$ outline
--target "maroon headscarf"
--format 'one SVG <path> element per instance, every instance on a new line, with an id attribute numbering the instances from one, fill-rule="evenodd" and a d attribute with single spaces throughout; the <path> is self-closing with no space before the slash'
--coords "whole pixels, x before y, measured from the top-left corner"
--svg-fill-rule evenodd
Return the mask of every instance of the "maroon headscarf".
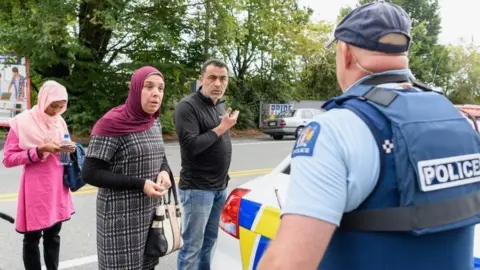
<path id="1" fill-rule="evenodd" d="M 135 71 L 131 78 L 130 85 L 129 94 L 125 103 L 110 110 L 101 118 L 97 121 L 92 130 L 91 136 L 121 136 L 146 130 L 153 126 L 155 120 L 159 118 L 160 109 L 152 115 L 148 114 L 142 109 L 141 100 L 141 95 L 145 80 L 151 75 L 159 75 L 164 78 L 163 74 L 155 68 L 150 66 L 145 66 Z"/>

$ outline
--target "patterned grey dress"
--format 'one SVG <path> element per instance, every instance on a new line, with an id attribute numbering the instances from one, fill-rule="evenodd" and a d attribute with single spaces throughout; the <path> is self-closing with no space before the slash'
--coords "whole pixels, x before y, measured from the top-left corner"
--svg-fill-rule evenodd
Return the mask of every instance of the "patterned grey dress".
<path id="1" fill-rule="evenodd" d="M 120 190 L 99 188 L 97 199 L 97 248 L 99 269 L 118 270 L 129 270 L 152 269 L 158 264 L 159 258 L 144 257 L 144 250 L 149 229 L 155 208 L 159 203 L 158 199 L 149 198 L 140 190 Z M 92 136 L 86 156 L 103 160 L 109 162 L 111 172 L 155 181 L 160 170 L 165 156 L 165 152 L 160 124 L 156 121 L 155 125 L 147 130 L 123 136 L 115 137 Z"/>

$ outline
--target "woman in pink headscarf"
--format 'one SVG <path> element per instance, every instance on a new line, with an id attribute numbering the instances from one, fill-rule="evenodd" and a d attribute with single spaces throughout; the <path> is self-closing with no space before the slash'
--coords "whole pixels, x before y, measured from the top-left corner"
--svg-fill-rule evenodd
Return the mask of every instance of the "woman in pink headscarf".
<path id="1" fill-rule="evenodd" d="M 69 219 L 74 212 L 73 204 L 69 190 L 63 183 L 63 167 L 59 162 L 60 143 L 64 134 L 69 133 L 66 124 L 61 115 L 66 111 L 68 98 L 67 92 L 64 86 L 54 81 L 46 81 L 39 91 L 37 105 L 31 109 L 23 112 L 10 120 L 10 129 L 4 147 L 4 153 L 3 164 L 7 167 L 24 166 L 19 189 L 16 222 L 16 230 L 24 235 L 23 246 L 23 257 L 25 269 L 41 269 L 39 242 L 43 232 L 44 257 L 47 269 L 58 269 L 60 244 L 60 238 L 59 233 L 63 222 Z M 73 152 L 76 146 L 72 143 L 72 147 L 61 151 Z"/>
<path id="2" fill-rule="evenodd" d="M 167 163 L 160 124 L 158 120 L 161 103 L 163 99 L 165 83 L 163 75 L 155 68 L 147 66 L 137 70 L 131 78 L 129 94 L 125 103 L 107 112 L 93 127 L 92 134 L 82 172 L 83 181 L 99 188 L 97 199 L 97 239 L 98 269 L 107 270 L 153 270 L 159 261 L 159 257 L 144 256 L 148 233 L 156 208 L 160 202 L 159 198 L 164 195 L 171 184 L 169 177 L 170 168 Z"/>

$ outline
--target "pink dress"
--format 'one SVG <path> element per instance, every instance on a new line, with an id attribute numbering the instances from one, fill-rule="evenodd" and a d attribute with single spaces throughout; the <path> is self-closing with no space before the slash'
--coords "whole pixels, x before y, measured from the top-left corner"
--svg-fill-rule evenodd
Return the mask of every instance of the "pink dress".
<path id="1" fill-rule="evenodd" d="M 59 156 L 54 154 L 48 155 L 46 159 L 42 159 L 38 156 L 35 148 L 24 150 L 19 147 L 19 139 L 13 130 L 10 130 L 7 137 L 4 147 L 4 154 L 3 163 L 7 168 L 24 165 L 18 195 L 18 199 L 16 221 L 16 230 L 21 233 L 29 232 L 46 229 L 60 222 L 70 219 L 74 212 L 74 207 L 69 189 L 63 185 L 63 167 L 59 162 Z"/>

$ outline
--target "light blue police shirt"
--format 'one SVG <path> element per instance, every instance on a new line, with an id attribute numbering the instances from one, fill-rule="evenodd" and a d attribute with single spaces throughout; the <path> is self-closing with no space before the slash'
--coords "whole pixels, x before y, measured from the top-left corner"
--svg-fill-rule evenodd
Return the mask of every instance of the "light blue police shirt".
<path id="1" fill-rule="evenodd" d="M 376 186 L 380 170 L 380 159 L 378 147 L 374 137 L 366 124 L 354 113 L 347 109 L 333 109 L 314 117 L 313 129 L 306 133 L 315 140 L 301 150 L 307 150 L 311 154 L 293 155 L 291 162 L 290 180 L 284 205 L 282 209 L 282 215 L 293 214 L 306 216 L 322 220 L 338 226 L 344 213 L 354 210 L 363 202 Z M 414 77 L 409 70 L 395 70 L 380 74 L 405 74 Z M 384 87 L 399 87 L 398 84 L 385 84 Z M 367 76 L 359 80 L 355 84 L 372 77 Z"/>

